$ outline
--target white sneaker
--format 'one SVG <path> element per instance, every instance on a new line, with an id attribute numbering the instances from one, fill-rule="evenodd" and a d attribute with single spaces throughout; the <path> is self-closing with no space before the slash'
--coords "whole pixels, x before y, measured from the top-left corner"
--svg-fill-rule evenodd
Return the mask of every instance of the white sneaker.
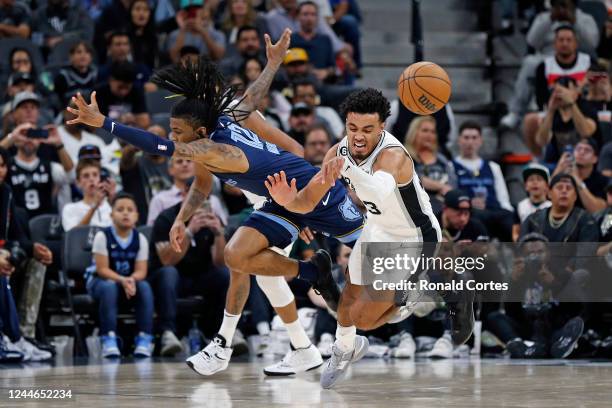
<path id="1" fill-rule="evenodd" d="M 291 350 L 284 356 L 280 362 L 264 368 L 264 373 L 269 376 L 287 376 L 306 371 L 312 370 L 317 368 L 323 364 L 323 360 L 319 351 L 312 343 L 309 347 L 300 349 Z"/>
<path id="2" fill-rule="evenodd" d="M 225 370 L 229 363 L 233 350 L 234 349 L 225 346 L 225 341 L 221 338 L 217 336 L 203 349 L 186 360 L 186 364 L 197 373 L 204 376 L 209 376 L 219 371 Z"/>
<path id="3" fill-rule="evenodd" d="M 248 344 L 246 340 L 241 331 L 238 328 L 235 332 L 232 342 L 231 347 L 236 356 L 248 353 L 249 351 Z"/>
<path id="4" fill-rule="evenodd" d="M 334 337 L 332 334 L 328 333 L 323 333 L 320 338 L 320 340 L 317 346 L 317 347 L 323 358 L 328 358 L 330 357 L 332 353 L 332 349 L 334 342 Z"/>
<path id="5" fill-rule="evenodd" d="M 355 338 L 355 345 L 353 350 L 344 353 L 335 343 L 334 345 L 332 355 L 326 362 L 321 374 L 320 381 L 321 387 L 327 390 L 343 379 L 351 363 L 358 361 L 364 357 L 367 353 L 369 344 L 368 337 L 357 335 Z"/>
<path id="6" fill-rule="evenodd" d="M 19 338 L 21 339 L 12 344 L 16 350 L 24 354 L 23 361 L 30 361 L 35 362 L 48 360 L 52 358 L 52 354 L 48 351 L 42 350 L 38 348 L 23 337 Z"/>
<path id="7" fill-rule="evenodd" d="M 519 115 L 513 112 L 510 112 L 503 116 L 503 117 L 500 121 L 500 127 L 503 127 L 509 129 L 515 129 L 518 125 L 520 120 Z"/>
<path id="8" fill-rule="evenodd" d="M 391 351 L 391 356 L 397 358 L 407 358 L 414 359 L 416 351 L 416 344 L 411 334 L 406 332 L 403 332 L 400 337 L 400 341 L 397 347 L 393 348 Z"/>
<path id="9" fill-rule="evenodd" d="M 428 357 L 433 358 L 445 359 L 452 358 L 453 354 L 453 345 L 449 335 L 444 335 L 436 340 L 432 349 L 428 354 Z"/>
<path id="10" fill-rule="evenodd" d="M 161 356 L 173 356 L 183 351 L 183 347 L 180 341 L 172 331 L 168 330 L 163 332 L 161 339 L 161 353 L 160 351 Z"/>

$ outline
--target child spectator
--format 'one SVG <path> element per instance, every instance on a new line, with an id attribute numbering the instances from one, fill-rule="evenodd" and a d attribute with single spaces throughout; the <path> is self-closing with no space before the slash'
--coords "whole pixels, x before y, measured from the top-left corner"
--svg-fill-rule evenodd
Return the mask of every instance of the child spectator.
<path id="1" fill-rule="evenodd" d="M 91 159 L 80 160 L 76 169 L 76 178 L 78 186 L 82 191 L 84 196 L 82 200 L 74 203 L 70 203 L 65 206 L 62 213 L 62 225 L 65 231 L 67 231 L 77 226 L 88 225 L 106 227 L 110 227 L 112 223 L 111 214 L 111 209 L 108 199 L 112 200 L 115 193 L 114 185 L 107 180 L 101 180 L 101 168 L 99 162 Z"/>
<path id="2" fill-rule="evenodd" d="M 116 358 L 122 356 L 117 344 L 116 331 L 119 302 L 135 300 L 136 320 L 139 333 L 135 340 L 134 357 L 150 357 L 154 347 L 152 332 L 153 320 L 153 296 L 151 288 L 146 280 L 148 256 L 148 243 L 146 237 L 135 230 L 138 215 L 134 198 L 126 193 L 119 193 L 112 201 L 112 225 L 98 232 L 94 239 L 92 251 L 94 259 L 93 264 L 86 272 L 87 290 L 98 303 L 102 349 L 102 356 L 106 358 Z"/>
<path id="3" fill-rule="evenodd" d="M 70 47 L 69 54 L 70 66 L 60 69 L 54 80 L 54 88 L 55 92 L 58 96 L 63 107 L 69 104 L 71 97 L 80 92 L 85 98 L 89 98 L 91 92 L 97 83 L 98 73 L 97 69 L 93 64 L 93 49 L 89 43 L 85 41 L 79 41 Z"/>

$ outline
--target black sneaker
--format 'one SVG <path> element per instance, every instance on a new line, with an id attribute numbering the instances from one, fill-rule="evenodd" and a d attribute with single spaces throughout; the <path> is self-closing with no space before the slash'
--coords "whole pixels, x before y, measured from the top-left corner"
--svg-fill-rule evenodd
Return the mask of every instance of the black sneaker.
<path id="1" fill-rule="evenodd" d="M 522 340 L 517 338 L 510 341 L 505 345 L 510 354 L 511 358 L 516 359 L 531 359 L 544 358 L 547 356 L 546 349 L 545 345 L 535 342 L 529 346 Z"/>
<path id="2" fill-rule="evenodd" d="M 550 351 L 553 358 L 560 359 L 568 357 L 572 353 L 584 330 L 584 322 L 582 318 L 578 317 L 574 317 L 567 322 L 561 330 L 560 336 L 553 343 Z"/>
<path id="3" fill-rule="evenodd" d="M 313 282 L 312 286 L 315 292 L 321 295 L 331 310 L 337 311 L 340 295 L 339 289 L 331 273 L 332 265 L 332 261 L 328 252 L 320 249 L 315 254 L 309 261 L 317 268 L 318 274 L 316 282 Z"/>
<path id="4" fill-rule="evenodd" d="M 454 343 L 457 346 L 464 344 L 471 337 L 474 325 L 475 318 L 474 317 L 473 305 L 475 294 L 473 290 L 464 289 L 457 293 L 459 300 L 455 301 L 447 302 L 448 310 L 451 323 L 451 336 Z"/>

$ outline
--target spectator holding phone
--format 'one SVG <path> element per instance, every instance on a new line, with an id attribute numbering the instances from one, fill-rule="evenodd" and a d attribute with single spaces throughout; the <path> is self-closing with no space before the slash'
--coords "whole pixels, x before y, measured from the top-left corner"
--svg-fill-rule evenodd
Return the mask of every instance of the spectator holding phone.
<path id="1" fill-rule="evenodd" d="M 588 212 L 592 214 L 605 208 L 606 207 L 605 196 L 605 189 L 608 183 L 608 179 L 599 172 L 596 167 L 598 159 L 598 143 L 592 138 L 586 138 L 579 141 L 572 150 L 570 145 L 562 155 L 552 176 L 559 174 L 567 174 L 574 178 L 577 189 L 578 199 L 576 205 L 583 208 Z"/>
<path id="2" fill-rule="evenodd" d="M 176 20 L 179 28 L 168 35 L 167 49 L 173 62 L 178 62 L 180 59 L 180 50 L 187 45 L 194 46 L 199 50 L 201 54 L 209 56 L 211 60 L 216 61 L 220 60 L 225 54 L 226 42 L 225 34 L 215 29 L 208 7 L 203 6 L 203 1 L 199 0 L 194 0 L 190 1 L 181 1 L 181 9 L 176 16 Z"/>
<path id="3" fill-rule="evenodd" d="M 30 218 L 42 214 L 48 214 L 57 213 L 54 198 L 61 189 L 69 183 L 68 172 L 72 169 L 73 163 L 64 148 L 59 134 L 54 126 L 48 126 L 43 129 L 38 129 L 29 123 L 24 123 L 16 128 L 10 136 L 14 141 L 17 151 L 10 164 L 9 171 L 10 175 L 9 182 L 13 190 L 16 205 L 26 210 Z M 41 144 L 53 146 L 57 151 L 62 165 L 39 157 L 38 151 Z"/>
<path id="4" fill-rule="evenodd" d="M 115 190 L 114 183 L 109 182 L 108 175 L 104 178 L 101 177 L 101 168 L 99 162 L 91 159 L 85 159 L 78 162 L 76 171 L 78 188 L 80 188 L 84 195 L 82 200 L 74 203 L 70 203 L 65 206 L 62 213 L 62 226 L 66 232 L 77 226 L 88 225 L 106 227 L 112 225 L 110 201 L 115 196 Z"/>

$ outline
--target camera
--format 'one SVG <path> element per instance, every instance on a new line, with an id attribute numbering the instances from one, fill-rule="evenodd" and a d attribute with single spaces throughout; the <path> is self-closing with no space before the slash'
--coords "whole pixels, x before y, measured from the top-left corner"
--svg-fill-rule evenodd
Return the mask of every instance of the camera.
<path id="1" fill-rule="evenodd" d="M 22 265 L 27 258 L 27 254 L 24 249 L 20 246 L 18 242 L 14 242 L 8 249 L 9 255 L 8 260 L 10 264 L 16 268 Z"/>
<path id="2" fill-rule="evenodd" d="M 47 139 L 49 135 L 49 131 L 47 129 L 33 128 L 29 128 L 26 133 L 27 137 L 34 139 Z"/>

